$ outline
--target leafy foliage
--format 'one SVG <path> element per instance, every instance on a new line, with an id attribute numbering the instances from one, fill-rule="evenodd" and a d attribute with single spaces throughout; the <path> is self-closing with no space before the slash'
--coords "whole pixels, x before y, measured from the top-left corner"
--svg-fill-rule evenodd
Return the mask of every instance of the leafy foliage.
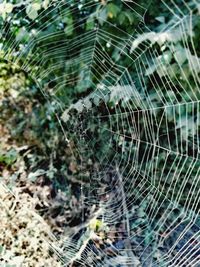
<path id="1" fill-rule="evenodd" d="M 38 1 L 5 1 L 0 4 L 0 24 L 8 29 L 1 37 L 0 45 L 2 57 L 7 50 L 6 58 L 0 61 L 0 106 L 2 130 L 6 137 L 1 137 L 5 142 L 0 151 L 0 166 L 11 173 L 12 186 L 23 181 L 19 166 L 19 159 L 23 161 L 24 171 L 30 184 L 42 180 L 42 185 L 53 188 L 50 195 L 57 196 L 59 205 L 51 210 L 54 217 L 60 217 L 55 223 L 57 231 L 59 226 L 64 228 L 63 216 L 69 216 L 67 223 L 71 226 L 76 226 L 81 223 L 81 215 L 86 221 L 91 215 L 88 207 L 80 204 L 82 200 L 82 185 L 85 185 L 84 198 L 98 195 L 97 188 L 104 188 L 106 183 L 98 179 L 93 182 L 94 191 L 90 186 L 92 176 L 100 173 L 99 160 L 105 156 L 112 165 L 108 167 L 114 170 L 117 161 L 125 165 L 138 149 L 137 164 L 143 169 L 148 169 L 155 174 L 154 186 L 162 189 L 165 195 L 175 201 L 182 182 L 192 163 L 192 157 L 198 157 L 199 150 L 193 144 L 199 140 L 198 134 L 200 123 L 193 114 L 199 112 L 196 101 L 200 96 L 196 75 L 200 74 L 200 61 L 199 38 L 200 34 L 199 5 L 189 0 L 190 6 L 194 7 L 192 27 L 187 17 L 181 25 L 162 1 L 155 0 L 153 5 L 146 6 L 146 1 L 140 0 L 140 6 L 136 3 L 128 4 L 129 1 L 94 1 L 95 5 L 88 5 L 87 0 L 77 1 L 65 1 L 57 8 L 50 8 L 49 12 L 44 12 L 51 4 L 50 0 Z M 148 202 L 144 201 L 142 207 L 129 207 L 129 212 L 137 218 L 129 222 L 139 244 L 142 235 L 145 239 L 145 244 L 155 246 L 155 233 L 147 234 L 151 229 L 146 212 Z M 106 243 L 105 253 L 110 253 L 106 237 L 112 230 L 104 224 L 102 219 L 94 218 L 86 225 L 85 233 L 79 241 L 80 248 L 86 243 L 97 239 L 97 247 Z M 93 56 L 103 47 L 106 57 L 100 59 L 103 66 L 93 59 L 92 70 L 88 79 L 86 52 L 93 47 Z M 38 81 L 34 79 L 40 71 L 37 63 L 42 53 L 46 56 L 42 72 L 45 78 Z M 153 142 L 159 146 L 162 142 L 163 153 L 157 153 L 150 147 Z M 181 146 L 181 153 L 189 157 L 180 163 L 176 157 Z M 178 204 L 184 205 L 189 191 L 185 189 Z M 162 203 L 160 210 L 164 209 L 168 204 L 165 197 L 159 195 L 158 199 Z M 173 190 L 168 190 L 168 186 L 172 181 L 171 173 L 175 176 L 178 171 Z M 147 131 L 151 124 L 152 132 L 157 131 L 158 137 L 155 141 Z M 199 166 L 196 160 L 190 175 L 194 178 Z M 107 239 L 117 247 L 124 246 L 123 242 L 116 244 L 114 236 Z M 107 38 L 98 38 L 97 30 L 107 33 Z M 10 40 L 13 40 L 14 53 L 9 52 Z M 73 41 L 80 36 L 83 38 L 73 48 Z M 56 66 L 50 74 L 50 78 L 44 74 L 54 66 Z M 135 187 L 134 196 L 140 195 L 140 190 Z M 186 186 L 190 187 L 194 180 L 187 180 Z M 177 100 L 188 105 L 174 105 Z M 58 47 L 67 41 L 61 52 Z M 90 42 L 83 37 L 91 34 Z M 156 259 L 160 256 L 158 248 L 154 248 L 157 254 Z M 131 167 L 125 170 L 128 178 Z M 122 114 L 130 113 L 132 111 L 125 120 Z M 58 48 L 53 56 L 52 55 L 54 46 Z M 143 158 L 147 149 L 149 157 Z M 30 40 L 33 47 L 26 47 Z M 37 20 L 40 14 L 44 14 L 41 20 Z M 176 152 L 169 156 L 168 150 Z M 115 226 L 115 230 L 121 230 L 120 226 Z M 127 255 L 123 255 L 121 260 L 127 259 Z M 107 75 L 108 68 L 113 74 Z M 69 208 L 61 208 L 61 203 Z M 163 174 L 164 180 L 158 180 Z M 44 216 L 50 213 L 40 212 Z M 111 128 L 116 134 L 108 131 Z M 129 188 L 130 180 L 125 187 Z M 167 165 L 163 172 L 163 164 Z M 170 129 L 167 135 L 165 129 Z M 137 30 L 133 35 L 133 28 Z M 155 203 L 160 206 L 156 198 Z M 191 199 L 190 206 L 194 205 Z M 29 25 L 34 25 L 31 30 Z M 92 38 L 96 39 L 95 45 Z M 25 63 L 29 61 L 29 67 Z M 138 138 L 141 142 L 138 146 Z M 149 183 L 149 177 L 145 177 Z M 162 236 L 162 228 L 159 232 Z M 69 195 L 70 199 L 63 192 Z"/>

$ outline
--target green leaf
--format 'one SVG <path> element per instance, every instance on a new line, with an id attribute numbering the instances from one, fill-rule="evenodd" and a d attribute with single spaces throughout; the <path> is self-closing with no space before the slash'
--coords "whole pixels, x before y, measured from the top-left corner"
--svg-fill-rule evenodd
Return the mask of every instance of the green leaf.
<path id="1" fill-rule="evenodd" d="M 126 12 L 122 12 L 121 14 L 120 12 L 119 19 L 120 24 L 121 26 L 124 22 L 126 18 L 126 15 L 124 13 Z"/>
<path id="2" fill-rule="evenodd" d="M 103 227 L 104 225 L 104 223 L 102 221 L 95 218 L 96 219 L 92 219 L 89 224 L 89 228 L 92 230 L 97 231 Z"/>
<path id="3" fill-rule="evenodd" d="M 107 19 L 107 11 L 105 8 L 101 10 L 98 15 L 99 22 L 102 26 L 104 23 Z"/>
<path id="4" fill-rule="evenodd" d="M 128 19 L 130 24 L 132 25 L 134 21 L 134 17 L 132 12 L 126 11 L 125 14 Z"/>
<path id="5" fill-rule="evenodd" d="M 5 9 L 4 9 L 6 13 L 11 13 L 13 9 L 13 4 L 11 3 L 6 3 L 5 5 Z"/>
<path id="6" fill-rule="evenodd" d="M 68 25 L 64 28 L 66 29 L 64 30 L 67 36 L 71 36 L 73 33 L 74 28 L 73 25 L 73 19 L 71 14 L 67 15 L 65 15 L 64 19 L 63 17 L 63 22 L 67 24 Z"/>
<path id="7" fill-rule="evenodd" d="M 41 7 L 42 6 L 38 3 L 33 3 L 32 5 L 32 9 L 35 9 L 33 10 L 39 11 Z"/>
<path id="8" fill-rule="evenodd" d="M 37 178 L 38 177 L 45 174 L 46 172 L 46 171 L 42 169 L 39 169 L 35 172 L 30 172 L 28 176 L 28 180 L 32 181 L 33 183 Z"/>
<path id="9" fill-rule="evenodd" d="M 175 52 L 174 53 L 174 57 L 176 61 L 179 65 L 182 65 L 187 59 L 187 51 L 183 48 L 179 46 L 177 46 L 177 48 Z"/>
<path id="10" fill-rule="evenodd" d="M 47 9 L 49 4 L 50 0 L 44 0 L 42 4 L 43 8 L 46 9 Z"/>
<path id="11" fill-rule="evenodd" d="M 8 165 L 12 165 L 17 159 L 18 154 L 16 150 L 12 148 L 13 149 L 11 149 L 7 152 L 0 152 L 0 162 L 5 164 Z"/>
<path id="12" fill-rule="evenodd" d="M 25 27 L 21 27 L 23 28 L 19 28 L 19 29 L 16 36 L 16 41 L 20 41 L 25 40 L 29 37 L 29 34 Z"/>
<path id="13" fill-rule="evenodd" d="M 158 16 L 160 17 L 156 17 L 155 19 L 160 22 L 164 24 L 165 22 L 165 17 L 163 16 Z"/>
<path id="14" fill-rule="evenodd" d="M 65 30 L 64 30 L 67 36 L 71 36 L 73 33 L 73 27 L 71 26 L 67 27 L 66 26 Z"/>
<path id="15" fill-rule="evenodd" d="M 118 13 L 120 12 L 120 8 L 116 5 L 112 3 L 109 3 L 107 6 L 107 16 L 111 18 L 116 17 L 117 17 Z"/>
<path id="16" fill-rule="evenodd" d="M 39 3 L 32 3 L 34 4 L 29 4 L 26 9 L 26 13 L 28 17 L 32 20 L 36 19 L 38 15 L 38 11 L 40 10 L 41 6 Z"/>
<path id="17" fill-rule="evenodd" d="M 89 17 L 86 23 L 86 30 L 90 30 L 94 29 L 95 24 L 94 19 L 93 17 Z"/>
<path id="18" fill-rule="evenodd" d="M 13 7 L 12 3 L 8 3 L 4 2 L 0 4 L 0 13 L 3 19 L 5 19 L 7 14 L 11 13 L 13 9 Z"/>
<path id="19" fill-rule="evenodd" d="M 62 20 L 62 22 L 66 23 L 68 26 L 73 24 L 73 18 L 71 14 L 69 13 L 65 14 L 64 13 Z"/>

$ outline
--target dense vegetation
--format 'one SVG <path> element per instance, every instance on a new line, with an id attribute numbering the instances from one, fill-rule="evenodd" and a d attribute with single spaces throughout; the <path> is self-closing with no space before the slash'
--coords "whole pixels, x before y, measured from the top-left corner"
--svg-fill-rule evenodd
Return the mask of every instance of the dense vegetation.
<path id="1" fill-rule="evenodd" d="M 175 224 L 176 218 L 188 221 L 192 218 L 197 226 L 199 222 L 197 197 L 199 192 L 199 181 L 195 182 L 200 167 L 199 158 L 199 96 L 200 51 L 199 44 L 200 29 L 199 10 L 200 6 L 197 2 L 177 0 L 167 3 L 154 0 L 146 6 L 146 1 L 141 0 L 137 3 L 129 1 L 89 1 L 85 0 L 55 1 L 23 1 L 13 0 L 0 3 L 0 23 L 1 27 L 0 44 L 0 138 L 2 142 L 0 149 L 0 181 L 12 190 L 20 188 L 21 199 L 25 201 L 31 197 L 37 200 L 33 206 L 49 225 L 52 231 L 63 243 L 63 236 L 74 234 L 73 241 L 79 240 L 79 248 L 87 239 L 90 246 L 91 229 L 103 237 L 101 241 L 94 240 L 95 246 L 109 256 L 117 257 L 112 249 L 117 246 L 128 249 L 135 243 L 140 245 L 145 252 L 142 257 L 137 249 L 134 255 L 122 255 L 122 257 L 133 257 L 136 266 L 148 266 L 149 262 L 144 260 L 146 254 L 152 254 L 158 265 L 151 266 L 169 266 L 161 258 L 177 237 L 174 233 L 161 248 L 157 247 L 157 240 L 165 234 L 165 225 L 156 224 L 162 219 L 165 210 L 169 209 L 172 215 L 166 224 L 171 225 Z M 122 237 L 112 237 L 111 231 L 122 231 L 124 218 L 112 226 L 103 222 L 103 214 L 96 215 L 107 196 L 107 191 L 114 198 L 115 194 L 126 194 L 122 200 L 127 203 L 124 211 L 128 216 L 131 230 L 136 235 L 127 247 Z M 99 252 L 95 252 L 98 266 L 109 266 L 108 262 Z M 151 214 L 148 204 L 151 200 L 158 210 L 155 216 Z M 0 248 L 0 253 L 13 249 L 10 244 L 3 244 Z M 80 257 L 74 255 L 71 264 L 78 266 Z M 125 178 L 124 187 L 119 193 L 121 175 Z M 35 263 L 21 266 L 48 266 L 48 261 L 42 265 Z M 53 254 L 52 266 L 59 266 L 55 255 Z M 68 261 L 68 252 L 62 254 L 63 260 Z M 88 223 L 84 234 L 80 225 Z M 145 191 L 141 185 L 142 180 L 149 190 Z M 0 240 L 4 243 L 7 237 L 0 236 Z M 180 235 L 182 225 L 175 234 Z M 116 212 L 112 205 L 107 208 Z M 181 250 L 179 243 L 174 249 Z M 112 266 L 119 266 L 113 261 Z M 196 230 L 192 227 L 191 234 Z M 2 260 L 3 264 L 10 263 Z"/>

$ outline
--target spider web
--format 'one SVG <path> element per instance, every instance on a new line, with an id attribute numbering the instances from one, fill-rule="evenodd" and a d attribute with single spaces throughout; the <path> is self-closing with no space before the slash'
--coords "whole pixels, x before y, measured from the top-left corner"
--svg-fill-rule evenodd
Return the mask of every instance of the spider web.
<path id="1" fill-rule="evenodd" d="M 199 82 L 200 62 L 194 40 L 193 28 L 198 24 L 200 4 L 196 1 L 171 1 L 162 1 L 163 7 L 170 13 L 170 19 L 155 31 L 143 21 L 147 8 L 133 1 L 122 1 L 139 21 L 137 27 L 130 33 L 107 21 L 104 16 L 107 3 L 103 1 L 82 1 L 77 5 L 72 1 L 50 1 L 47 7 L 30 23 L 25 14 L 26 4 L 16 12 L 12 14 L 2 28 L 2 48 L 6 59 L 20 65 L 34 80 L 52 106 L 62 110 L 62 116 L 57 115 L 67 143 L 70 143 L 70 136 L 74 133 L 77 152 L 83 158 L 90 155 L 94 162 L 98 162 L 98 170 L 91 175 L 91 185 L 86 195 L 87 188 L 81 187 L 84 205 L 95 208 L 94 218 L 103 222 L 117 241 L 104 247 L 96 246 L 98 235 L 81 227 L 78 235 L 67 236 L 60 249 L 56 248 L 65 265 L 76 262 L 79 266 L 139 266 L 141 261 L 143 266 L 199 266 L 200 260 L 199 187 L 199 171 L 200 167 L 199 154 L 199 127 L 200 123 L 199 94 Z M 78 13 L 77 6 L 79 11 L 92 9 L 98 20 L 87 32 L 82 27 L 86 19 L 80 17 L 73 27 L 77 32 L 76 37 L 70 39 L 70 26 L 64 29 L 61 21 L 64 16 L 69 16 L 70 12 Z M 90 88 L 89 93 L 72 104 L 65 95 L 67 86 L 77 88 Z M 24 26 L 18 34 L 16 39 L 9 22 L 24 17 Z M 124 234 L 116 233 L 115 227 L 123 222 L 125 227 L 119 228 Z M 115 50 L 115 58 L 109 54 L 110 47 Z M 53 33 L 47 30 L 52 27 L 52 22 L 56 26 Z M 108 256 L 107 249 L 112 249 L 112 256 Z M 102 136 L 104 141 L 102 150 L 100 141 Z M 176 62 L 172 62 L 171 54 L 175 56 Z M 180 47 L 175 46 L 177 41 L 181 43 Z M 42 25 L 38 30 L 39 21 Z M 123 244 L 118 241 L 124 239 Z M 31 32 L 32 36 L 25 34 Z M 92 131 L 90 125 L 94 125 Z"/>

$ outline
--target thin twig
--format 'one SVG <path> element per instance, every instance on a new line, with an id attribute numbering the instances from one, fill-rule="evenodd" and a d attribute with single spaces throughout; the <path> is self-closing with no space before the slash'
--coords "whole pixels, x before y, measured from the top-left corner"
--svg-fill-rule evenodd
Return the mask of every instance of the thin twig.
<path id="1" fill-rule="evenodd" d="M 131 264 L 128 265 L 131 267 L 135 267 L 136 265 L 134 264 L 138 261 L 132 250 L 132 248 L 130 240 L 130 226 L 128 214 L 128 210 L 126 202 L 126 196 L 124 190 L 123 182 L 123 178 L 119 170 L 119 168 L 120 167 L 116 166 L 116 170 L 120 184 L 121 193 L 122 197 L 123 213 L 125 217 L 125 221 L 126 229 L 128 237 L 126 238 L 124 243 L 127 250 L 127 254 L 129 257 L 131 261 Z"/>
<path id="2" fill-rule="evenodd" d="M 120 182 L 120 186 L 122 197 L 123 212 L 125 216 L 126 224 L 125 222 L 126 226 L 126 227 L 128 238 L 130 237 L 130 227 L 128 215 L 128 211 L 126 203 L 126 198 L 124 190 L 123 181 L 123 179 L 121 173 L 120 174 L 119 169 L 117 165 L 116 167 L 116 171 Z"/>

